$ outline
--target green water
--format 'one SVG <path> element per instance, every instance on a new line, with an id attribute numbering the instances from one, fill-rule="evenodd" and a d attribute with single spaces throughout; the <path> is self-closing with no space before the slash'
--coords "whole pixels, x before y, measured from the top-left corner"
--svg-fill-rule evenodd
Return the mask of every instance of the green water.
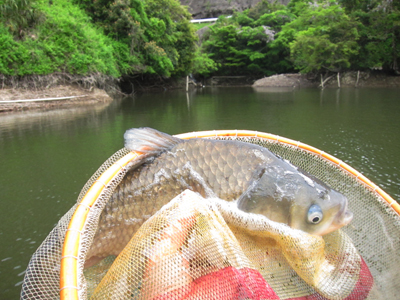
<path id="1" fill-rule="evenodd" d="M 34 112 L 0 115 L 0 299 L 18 299 L 25 269 L 32 254 L 64 213 L 73 205 L 82 186 L 103 161 L 123 146 L 123 134 L 127 128 L 147 126 L 172 134 L 194 131 L 217 129 L 246 129 L 271 133 L 290 138 L 311 145 L 331 154 L 348 163 L 380 186 L 395 199 L 400 199 L 400 95 L 400 89 L 310 89 L 292 90 L 278 89 L 256 90 L 249 88 L 207 88 L 190 92 L 188 96 L 182 91 L 171 91 L 141 95 L 114 102 L 108 106 L 84 107 L 44 112 Z"/>

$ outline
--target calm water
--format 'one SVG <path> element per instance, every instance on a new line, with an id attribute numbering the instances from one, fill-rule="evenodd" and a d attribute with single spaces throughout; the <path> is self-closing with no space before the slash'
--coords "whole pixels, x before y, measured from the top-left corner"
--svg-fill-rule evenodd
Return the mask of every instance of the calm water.
<path id="1" fill-rule="evenodd" d="M 207 88 L 189 93 L 178 91 L 142 95 L 115 102 L 108 106 L 59 110 L 47 112 L 32 112 L 0 116 L 0 299 L 18 299 L 26 266 L 32 254 L 64 213 L 73 205 L 82 186 L 103 161 L 123 146 L 123 133 L 130 127 L 149 126 L 171 134 L 212 129 L 246 129 L 268 132 L 303 142 L 323 150 L 345 161 L 379 185 L 395 199 L 400 199 L 400 89 L 327 89 L 322 92 L 317 89 L 287 90 L 280 89 L 256 90 L 249 88 Z"/>

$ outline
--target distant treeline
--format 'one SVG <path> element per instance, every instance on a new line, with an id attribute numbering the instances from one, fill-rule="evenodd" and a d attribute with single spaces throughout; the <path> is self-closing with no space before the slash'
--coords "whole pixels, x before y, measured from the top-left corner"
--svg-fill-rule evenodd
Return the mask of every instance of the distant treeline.
<path id="1" fill-rule="evenodd" d="M 263 1 L 254 7 L 229 18 L 221 16 L 206 32 L 198 42 L 196 28 L 190 22 L 191 17 L 186 8 L 175 0 L 0 0 L 0 74 L 4 76 L 21 77 L 27 75 L 46 75 L 54 73 L 64 73 L 81 76 L 104 75 L 116 78 L 123 76 L 150 75 L 161 77 L 181 77 L 191 73 L 204 76 L 217 75 L 267 75 L 297 71 L 305 73 L 334 72 L 375 68 L 398 71 L 400 61 L 400 1 L 384 0 L 292 0 L 287 6 Z"/>
<path id="2" fill-rule="evenodd" d="M 320 0 L 316 1 L 304 0 L 293 0 L 286 6 L 275 4 L 270 4 L 266 1 L 260 2 L 257 6 L 242 13 L 237 13 L 231 18 L 220 18 L 203 37 L 202 50 L 212 62 L 215 69 L 207 72 L 216 72 L 220 74 L 253 74 L 268 75 L 298 71 L 303 73 L 318 72 L 338 72 L 346 70 L 363 70 L 374 68 L 389 70 L 398 70 L 400 61 L 400 1 L 384 0 Z"/>

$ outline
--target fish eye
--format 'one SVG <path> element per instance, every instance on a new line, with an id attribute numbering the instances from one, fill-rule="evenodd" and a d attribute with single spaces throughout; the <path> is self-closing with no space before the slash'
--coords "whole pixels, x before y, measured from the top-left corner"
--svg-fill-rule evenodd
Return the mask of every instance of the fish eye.
<path id="1" fill-rule="evenodd" d="M 322 211 L 319 205 L 313 204 L 315 205 L 310 206 L 307 217 L 309 223 L 313 224 L 317 224 L 322 221 L 323 215 Z"/>

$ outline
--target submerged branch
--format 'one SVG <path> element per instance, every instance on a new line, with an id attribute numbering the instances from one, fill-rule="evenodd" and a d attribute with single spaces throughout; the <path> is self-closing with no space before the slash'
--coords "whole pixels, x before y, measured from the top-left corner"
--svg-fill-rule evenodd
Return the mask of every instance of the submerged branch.
<path id="1" fill-rule="evenodd" d="M 329 76 L 329 77 L 324 80 L 323 81 L 323 76 L 321 73 L 321 84 L 319 86 L 323 88 L 324 88 L 325 83 L 330 80 L 330 79 L 334 77 L 334 75 Z"/>

